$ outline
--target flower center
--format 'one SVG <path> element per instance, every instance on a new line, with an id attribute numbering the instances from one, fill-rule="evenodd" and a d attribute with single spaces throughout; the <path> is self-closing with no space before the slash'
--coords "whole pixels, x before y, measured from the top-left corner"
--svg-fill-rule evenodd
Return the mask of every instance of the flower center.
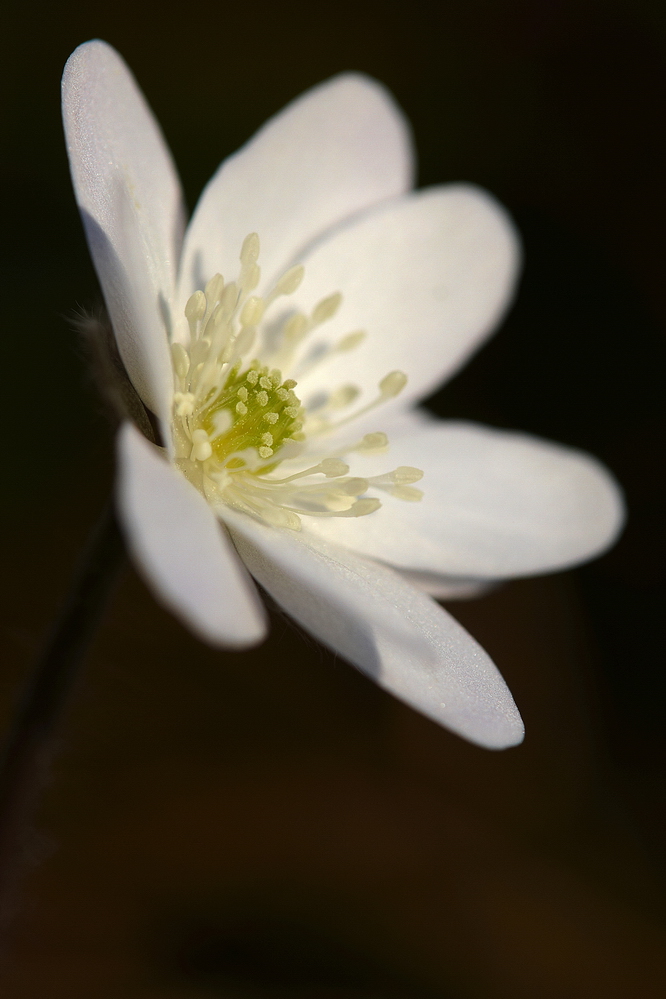
<path id="1" fill-rule="evenodd" d="M 254 359 L 247 371 L 241 373 L 238 363 L 231 371 L 221 394 L 202 416 L 201 425 L 211 443 L 212 452 L 216 459 L 230 468 L 243 468 L 244 461 L 236 453 L 254 449 L 261 459 L 269 459 L 287 440 L 303 440 L 300 401 L 292 390 L 297 383 L 290 378 L 283 382 L 279 369 L 270 370 Z"/>
<path id="2" fill-rule="evenodd" d="M 214 506 L 224 502 L 273 524 L 299 529 L 301 516 L 362 516 L 380 507 L 379 499 L 363 496 L 371 485 L 402 499 L 419 500 L 422 494 L 410 485 L 423 475 L 418 469 L 403 467 L 370 479 L 348 476 L 349 466 L 340 458 L 352 452 L 364 454 L 386 450 L 388 443 L 384 433 L 367 434 L 360 442 L 321 457 L 310 467 L 293 470 L 293 464 L 312 443 L 318 438 L 400 392 L 407 380 L 402 372 L 391 372 L 380 381 L 378 398 L 358 411 L 339 416 L 359 395 L 354 385 L 341 385 L 306 411 L 295 392 L 296 380 L 283 377 L 280 368 L 290 368 L 299 343 L 336 313 L 342 298 L 338 292 L 320 301 L 309 316 L 294 311 L 282 321 L 261 329 L 264 314 L 276 298 L 296 292 L 304 273 L 302 266 L 291 267 L 264 298 L 250 295 L 260 280 L 258 236 L 251 234 L 243 242 L 238 280 L 226 283 L 219 273 L 188 299 L 185 312 L 189 327 L 189 343 L 172 342 L 175 387 L 173 405 L 176 463 Z M 363 331 L 352 332 L 331 346 L 316 351 L 313 363 L 320 364 L 333 354 L 353 350 L 366 337 Z M 276 479 L 274 472 L 283 461 L 292 465 L 292 474 Z M 263 342 L 255 346 L 258 333 L 263 331 Z"/>

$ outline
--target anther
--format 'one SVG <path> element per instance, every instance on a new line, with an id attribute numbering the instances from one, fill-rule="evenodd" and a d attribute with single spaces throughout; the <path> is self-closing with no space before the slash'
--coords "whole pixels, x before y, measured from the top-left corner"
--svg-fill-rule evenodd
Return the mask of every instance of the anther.
<path id="1" fill-rule="evenodd" d="M 193 393 L 188 393 L 176 392 L 174 395 L 174 402 L 176 406 L 176 415 L 180 417 L 187 417 L 192 415 L 194 411 L 194 403 L 195 399 Z"/>
<path id="2" fill-rule="evenodd" d="M 372 497 L 365 497 L 356 501 L 348 512 L 347 516 L 353 516 L 355 517 L 364 516 L 374 512 L 381 507 L 381 502 L 379 499 Z"/>
<path id="3" fill-rule="evenodd" d="M 235 282 L 229 282 L 225 287 L 220 302 L 221 308 L 221 312 L 226 315 L 230 315 L 232 313 L 236 306 L 238 298 L 238 288 Z"/>
<path id="4" fill-rule="evenodd" d="M 315 325 L 319 325 L 333 317 L 337 311 L 342 301 L 342 296 L 338 291 L 319 302 L 315 307 L 312 314 L 312 321 Z"/>
<path id="5" fill-rule="evenodd" d="M 245 267 L 256 264 L 260 251 L 260 241 L 257 233 L 250 233 L 243 241 L 240 257 L 241 264 Z"/>
<path id="6" fill-rule="evenodd" d="M 205 286 L 205 300 L 211 305 L 218 302 L 224 289 L 224 280 L 221 274 L 217 273 L 207 283 Z"/>
<path id="7" fill-rule="evenodd" d="M 379 383 L 379 388 L 381 393 L 384 398 L 391 398 L 397 396 L 403 389 L 407 382 L 407 377 L 402 371 L 393 371 L 385 376 Z"/>
<path id="8" fill-rule="evenodd" d="M 387 435 L 382 432 L 373 432 L 365 435 L 359 443 L 349 450 L 356 452 L 368 454 L 373 453 L 379 453 L 388 449 L 389 443 Z"/>
<path id="9" fill-rule="evenodd" d="M 341 487 L 343 492 L 348 495 L 354 496 L 358 496 L 366 492 L 369 486 L 369 481 L 363 478 L 355 477 L 347 480 Z"/>
<path id="10" fill-rule="evenodd" d="M 247 276 L 244 281 L 243 284 L 245 291 L 252 291 L 258 286 L 261 276 L 261 268 L 255 263 L 250 269 Z"/>
<path id="11" fill-rule="evenodd" d="M 344 462 L 339 459 L 333 458 L 327 458 L 322 460 L 318 467 L 327 478 L 333 478 L 345 475 L 349 472 L 349 466 Z"/>
<path id="12" fill-rule="evenodd" d="M 283 335 L 285 339 L 293 342 L 297 342 L 306 334 L 308 325 L 306 316 L 301 313 L 294 313 L 285 323 L 283 327 Z"/>
<path id="13" fill-rule="evenodd" d="M 190 360 L 188 352 L 183 345 L 178 342 L 171 343 L 172 358 L 175 371 L 177 376 L 182 379 L 186 377 L 190 366 Z"/>
<path id="14" fill-rule="evenodd" d="M 409 466 L 399 466 L 390 474 L 393 481 L 400 484 L 406 484 L 416 482 L 422 479 L 424 474 L 423 471 L 417 468 Z"/>
<path id="15" fill-rule="evenodd" d="M 365 331 L 360 330 L 348 334 L 341 339 L 335 348 L 337 352 L 347 352 L 354 349 L 365 339 L 367 335 Z"/>
<path id="16" fill-rule="evenodd" d="M 413 502 L 417 502 L 421 500 L 424 494 L 422 490 L 413 487 L 408 485 L 398 485 L 386 491 L 396 498 L 404 501 Z"/>
<path id="17" fill-rule="evenodd" d="M 403 372 L 397 371 L 393 371 L 384 377 L 379 383 L 380 396 L 353 413 L 334 423 L 324 423 L 321 429 L 315 432 L 326 432 L 338 428 L 368 412 L 387 399 L 397 396 L 402 390 L 407 382 L 407 377 Z"/>
<path id="18" fill-rule="evenodd" d="M 263 300 L 257 297 L 251 297 L 245 303 L 241 312 L 240 321 L 242 326 L 254 326 L 259 323 L 263 315 L 265 307 Z"/>
<path id="19" fill-rule="evenodd" d="M 185 307 L 185 314 L 189 324 L 194 325 L 203 318 L 206 310 L 206 297 L 201 290 L 197 290 L 188 300 Z"/>
<path id="20" fill-rule="evenodd" d="M 355 385 L 344 385 L 332 392 L 328 400 L 328 407 L 334 409 L 341 409 L 352 403 L 358 397 L 360 390 Z"/>
<path id="21" fill-rule="evenodd" d="M 421 471 L 404 465 L 380 477 L 350 477 L 348 463 L 340 458 L 351 451 L 370 454 L 386 450 L 388 443 L 385 433 L 368 434 L 353 447 L 340 448 L 317 464 L 279 480 L 271 477 L 279 464 L 304 452 L 303 420 L 307 414 L 295 392 L 296 380 L 284 380 L 278 367 L 270 369 L 256 359 L 247 365 L 267 307 L 277 296 L 295 293 L 304 278 L 304 268 L 299 264 L 284 273 L 266 297 L 251 294 L 262 276 L 258 263 L 260 244 L 257 233 L 250 233 L 241 245 L 239 278 L 227 284 L 219 273 L 213 276 L 202 291 L 196 291 L 188 300 L 184 311 L 192 334 L 189 347 L 177 342 L 171 348 L 176 389 L 173 399 L 174 417 L 182 420 L 182 457 L 188 455 L 185 439 L 191 440 L 190 459 L 205 463 L 202 490 L 212 504 L 222 500 L 271 524 L 299 529 L 300 515 L 361 517 L 380 507 L 380 500 L 364 495 L 371 485 L 400 499 L 417 500 L 423 494 L 410 486 L 421 477 Z M 343 296 L 337 292 L 318 301 L 309 316 L 295 311 L 265 334 L 276 365 L 288 364 L 301 341 L 314 329 L 334 316 L 340 308 Z M 316 414 L 311 410 L 307 423 L 308 437 L 335 429 L 403 390 L 407 376 L 396 370 L 381 380 L 377 397 L 358 411 L 332 423 L 332 410 L 345 410 L 361 392 L 355 385 L 342 385 L 323 397 Z M 333 354 L 354 350 L 365 338 L 365 331 L 357 330 L 313 351 L 313 360 L 302 361 L 300 369 Z"/>
<path id="22" fill-rule="evenodd" d="M 295 292 L 301 284 L 304 274 L 304 269 L 302 265 L 296 265 L 284 273 L 278 281 L 270 297 L 273 298 L 278 296 L 289 295 Z"/>
<path id="23" fill-rule="evenodd" d="M 212 448 L 206 431 L 202 429 L 196 429 L 192 435 L 192 448 L 190 457 L 194 460 L 204 461 L 211 457 L 212 453 Z"/>

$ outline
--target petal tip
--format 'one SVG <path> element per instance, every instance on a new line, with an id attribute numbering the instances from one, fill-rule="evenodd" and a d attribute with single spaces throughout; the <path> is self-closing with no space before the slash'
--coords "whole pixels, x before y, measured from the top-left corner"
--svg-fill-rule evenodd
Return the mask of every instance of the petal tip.
<path id="1" fill-rule="evenodd" d="M 475 711 L 466 711 L 464 706 L 460 706 L 459 710 L 441 710 L 442 706 L 434 709 L 431 705 L 412 703 L 415 707 L 438 724 L 474 745 L 488 750 L 499 751 L 515 747 L 523 742 L 525 734 L 524 723 L 508 688 L 499 675 L 495 674 L 494 687 L 499 683 L 500 690 L 488 701 L 477 702 Z M 500 693 L 499 704 L 497 698 Z"/>
<path id="2" fill-rule="evenodd" d="M 263 643 L 269 633 L 269 622 L 261 604 L 255 606 L 256 616 L 251 626 L 246 624 L 242 632 L 237 635 L 230 633 L 228 621 L 221 628 L 207 618 L 197 620 L 190 614 L 184 616 L 181 606 L 175 607 L 167 606 L 168 610 L 181 620 L 192 634 L 205 644 L 214 648 L 235 651 L 245 651 L 256 647 Z"/>
<path id="3" fill-rule="evenodd" d="M 622 489 L 610 470 L 601 463 L 593 459 L 593 472 L 597 477 L 599 498 L 598 535 L 595 546 L 589 557 L 596 557 L 602 554 L 615 544 L 625 527 L 628 515 L 626 500 Z"/>
<path id="4" fill-rule="evenodd" d="M 516 710 L 516 715 L 509 720 L 507 720 L 507 724 L 493 732 L 490 739 L 478 742 L 478 744 L 490 750 L 499 751 L 517 747 L 523 743 L 525 736 L 525 728 L 521 717 Z"/>
<path id="5" fill-rule="evenodd" d="M 125 67 L 124 61 L 118 52 L 108 43 L 101 39 L 95 38 L 82 43 L 70 54 L 64 66 L 62 82 L 65 94 L 68 87 L 80 73 L 88 68 L 91 62 L 104 60 L 115 62 Z"/>

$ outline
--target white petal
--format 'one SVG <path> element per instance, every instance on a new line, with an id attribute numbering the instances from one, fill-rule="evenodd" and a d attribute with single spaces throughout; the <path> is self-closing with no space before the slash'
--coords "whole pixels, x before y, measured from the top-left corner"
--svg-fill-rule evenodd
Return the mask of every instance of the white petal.
<path id="1" fill-rule="evenodd" d="M 409 128 L 399 108 L 382 85 L 360 74 L 343 74 L 307 92 L 266 123 L 246 146 L 224 162 L 203 192 L 187 233 L 182 280 L 182 305 L 190 293 L 219 271 L 227 280 L 236 278 L 241 241 L 251 232 L 257 232 L 261 242 L 260 264 L 265 282 L 274 280 L 310 242 L 332 225 L 381 200 L 402 193 L 411 186 L 413 168 Z"/>
<path id="2" fill-rule="evenodd" d="M 394 567 L 404 579 L 422 591 L 439 600 L 462 600 L 474 598 L 484 595 L 496 587 L 495 581 L 444 575 L 436 573 L 416 570 L 411 570 Z"/>
<path id="3" fill-rule="evenodd" d="M 265 613 L 254 588 L 223 528 L 202 496 L 131 424 L 125 424 L 119 434 L 118 446 L 119 468 L 118 499 L 120 516 L 137 566 L 156 593 L 158 599 L 204 641 L 224 647 L 247 647 L 261 641 L 266 635 Z"/>
<path id="4" fill-rule="evenodd" d="M 469 577 L 507 578 L 562 569 L 596 556 L 615 540 L 624 522 L 624 508 L 621 492 L 611 475 L 597 460 L 582 452 L 520 433 L 501 431 L 468 423 L 424 421 L 422 414 L 406 414 L 389 429 L 391 446 L 387 454 L 358 460 L 352 471 L 367 477 L 401 465 L 415 466 L 426 473 L 418 485 L 425 495 L 420 502 L 408 503 L 380 493 L 383 508 L 366 517 L 336 521 L 306 520 L 307 530 L 394 565 L 408 569 Z"/>
<path id="5" fill-rule="evenodd" d="M 504 748 L 522 741 L 523 725 L 510 693 L 491 659 L 452 617 L 427 596 L 406 583 L 397 573 L 326 543 L 309 540 L 302 534 L 267 527 L 232 511 L 224 514 L 239 552 L 257 580 L 292 617 L 325 644 L 337 652 L 385 688 L 431 718 L 473 742 L 489 748 Z"/>
<path id="6" fill-rule="evenodd" d="M 297 365 L 292 375 L 299 380 L 299 397 L 305 401 L 311 392 L 350 382 L 364 389 L 366 399 L 375 397 L 379 380 L 391 370 L 401 370 L 409 376 L 407 386 L 399 398 L 399 404 L 423 396 L 452 374 L 498 323 L 510 299 L 518 270 L 519 248 L 516 232 L 504 209 L 488 194 L 471 186 L 455 185 L 427 189 L 383 205 L 333 234 L 304 259 L 305 278 L 294 299 L 307 311 L 331 292 L 340 291 L 344 299 L 338 313 L 322 327 L 321 339 L 333 342 L 352 330 L 367 330 L 366 340 L 351 353 L 338 354 L 301 379 Z M 312 347 L 306 342 L 304 356 Z M 320 338 L 313 334 L 314 345 Z"/>
<path id="7" fill-rule="evenodd" d="M 131 73 L 119 55 L 103 41 L 92 41 L 80 46 L 69 59 L 63 75 L 63 116 L 74 187 L 91 251 L 124 362 L 135 387 L 149 407 L 163 418 L 167 415 L 172 373 L 165 332 L 172 303 L 182 236 L 183 212 L 179 181 L 163 136 Z"/>

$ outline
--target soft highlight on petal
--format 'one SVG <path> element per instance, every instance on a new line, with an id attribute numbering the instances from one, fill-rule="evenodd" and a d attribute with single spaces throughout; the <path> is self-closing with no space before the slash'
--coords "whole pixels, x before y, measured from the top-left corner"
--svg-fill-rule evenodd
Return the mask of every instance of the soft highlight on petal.
<path id="1" fill-rule="evenodd" d="M 397 573 L 321 541 L 288 531 L 269 528 L 231 510 L 224 514 L 239 552 L 257 580 L 286 611 L 307 630 L 386 689 L 437 722 L 469 740 L 487 748 L 501 749 L 521 742 L 524 727 L 509 691 L 490 658 L 453 618 L 425 594 L 406 583 Z"/>
<path id="2" fill-rule="evenodd" d="M 261 641 L 267 633 L 265 612 L 254 587 L 225 532 L 201 494 L 130 424 L 125 424 L 119 433 L 118 446 L 119 473 L 118 492 L 119 515 L 138 568 L 151 584 L 159 599 L 199 637 L 213 645 L 235 648 L 248 647 Z"/>
<path id="3" fill-rule="evenodd" d="M 123 359 L 133 383 L 147 405 L 164 420 L 168 412 L 172 379 L 166 332 L 172 320 L 170 316 L 183 231 L 183 207 L 179 181 L 162 133 L 131 73 L 121 57 L 106 43 L 96 40 L 81 45 L 68 60 L 62 82 L 63 117 L 74 188 L 94 262 Z"/>
<path id="4" fill-rule="evenodd" d="M 334 532 L 327 522 L 307 522 L 307 531 L 402 568 L 454 576 L 504 578 L 542 573 L 562 569 L 596 556 L 614 542 L 624 522 L 624 503 L 617 483 L 600 463 L 586 453 L 520 433 L 501 431 L 469 423 L 427 420 L 420 414 L 404 414 L 390 426 L 391 449 L 382 460 L 368 456 L 356 470 L 366 476 L 376 474 L 389 457 L 393 465 L 410 464 L 423 469 L 423 499 L 406 510 L 403 503 L 389 496 L 383 499 L 382 508 L 362 523 L 349 520 L 336 524 Z"/>
<path id="5" fill-rule="evenodd" d="M 204 190 L 187 233 L 181 280 L 181 305 L 214 274 L 220 271 L 227 280 L 236 276 L 240 246 L 248 233 L 258 232 L 261 242 L 262 287 L 276 279 L 307 246 L 333 225 L 382 200 L 398 195 L 412 187 L 413 161 L 409 126 L 390 94 L 381 85 L 362 74 L 342 74 L 306 92 L 267 122 L 243 148 L 224 162 Z"/>
<path id="6" fill-rule="evenodd" d="M 420 590 L 439 600 L 448 601 L 476 598 L 484 595 L 496 587 L 497 583 L 486 579 L 476 579 L 417 570 L 404 569 L 392 566 L 404 579 Z"/>
<path id="7" fill-rule="evenodd" d="M 322 329 L 322 340 L 333 342 L 353 330 L 367 330 L 367 337 L 351 354 L 337 354 L 300 378 L 298 362 L 293 371 L 304 400 L 324 388 L 352 382 L 361 388 L 366 399 L 376 395 L 378 379 L 391 370 L 402 370 L 408 377 L 407 387 L 390 408 L 424 396 L 455 372 L 499 322 L 512 296 L 519 265 L 519 243 L 513 224 L 502 207 L 487 193 L 465 184 L 426 189 L 380 207 L 336 232 L 304 258 L 305 278 L 294 298 L 298 307 L 308 314 L 320 299 L 340 289 L 343 301 L 337 313 Z M 313 345 L 307 340 L 300 356 L 306 370 L 308 354 L 320 339 L 315 335 Z"/>

